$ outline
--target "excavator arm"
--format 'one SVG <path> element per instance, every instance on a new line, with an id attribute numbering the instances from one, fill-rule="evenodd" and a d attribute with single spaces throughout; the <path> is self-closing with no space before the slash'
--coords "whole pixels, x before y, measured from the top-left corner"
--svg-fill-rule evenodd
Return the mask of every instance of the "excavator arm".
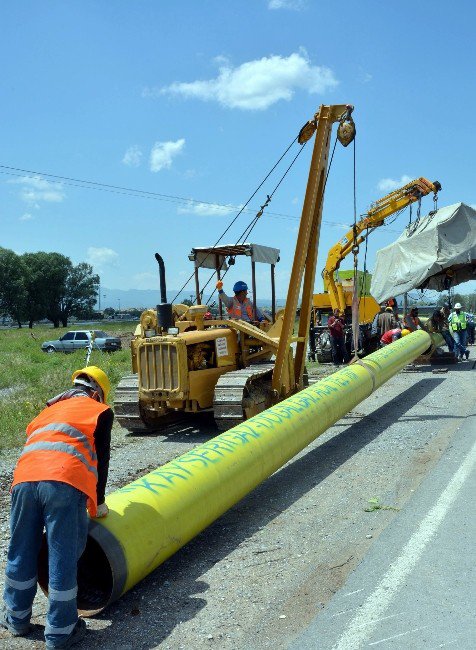
<path id="1" fill-rule="evenodd" d="M 332 309 L 345 310 L 346 303 L 341 283 L 336 282 L 335 273 L 346 256 L 362 243 L 366 238 L 368 233 L 377 227 L 382 226 L 387 218 L 432 192 L 436 195 L 441 189 L 441 184 L 437 181 L 431 182 L 421 177 L 392 192 L 375 202 L 368 211 L 346 234 L 342 239 L 329 250 L 326 265 L 323 271 L 324 289 L 328 293 Z"/>

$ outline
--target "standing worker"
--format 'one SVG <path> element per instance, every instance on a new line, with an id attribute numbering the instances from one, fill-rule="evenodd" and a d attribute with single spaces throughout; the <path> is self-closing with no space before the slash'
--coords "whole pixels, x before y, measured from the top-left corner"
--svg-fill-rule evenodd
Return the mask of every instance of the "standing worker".
<path id="1" fill-rule="evenodd" d="M 454 311 L 449 315 L 448 320 L 449 325 L 454 341 L 456 351 L 461 362 L 463 359 L 463 355 L 467 360 L 469 356 L 469 351 L 466 347 L 467 337 L 467 324 L 466 313 L 462 309 L 461 303 L 456 303 L 454 306 Z"/>
<path id="2" fill-rule="evenodd" d="M 453 338 L 450 332 L 448 319 L 451 311 L 449 304 L 444 304 L 440 311 L 442 318 L 441 329 L 441 333 L 448 347 L 449 352 L 453 352 L 455 347 Z"/>
<path id="3" fill-rule="evenodd" d="M 398 322 L 394 314 L 393 308 L 390 305 L 385 308 L 385 310 L 378 315 L 377 323 L 380 333 L 380 337 L 388 331 L 397 328 Z"/>
<path id="4" fill-rule="evenodd" d="M 260 322 L 264 320 L 264 316 L 257 307 L 255 315 L 253 311 L 253 305 L 247 297 L 248 287 L 244 281 L 237 281 L 233 287 L 234 297 L 230 297 L 225 294 L 222 281 L 217 281 L 216 286 L 220 299 L 224 304 L 228 314 L 231 319 L 242 320 L 249 322 L 258 321 Z"/>
<path id="5" fill-rule="evenodd" d="M 335 309 L 332 316 L 329 317 L 327 325 L 329 330 L 333 361 L 334 365 L 346 364 L 349 360 L 349 355 L 345 343 L 345 329 L 344 331 L 345 322 L 339 310 Z"/>
<path id="6" fill-rule="evenodd" d="M 410 310 L 409 314 L 405 317 L 404 322 L 405 328 L 411 331 L 415 331 L 419 329 L 422 329 L 422 325 L 421 321 L 418 316 L 419 311 L 417 307 L 415 307 Z"/>
<path id="7" fill-rule="evenodd" d="M 106 374 L 97 366 L 90 366 L 72 373 L 73 387 L 49 400 L 46 407 L 26 426 L 27 440 L 14 472 L 12 488 L 12 502 L 10 522 L 11 536 L 6 569 L 4 598 L 5 606 L 0 616 L 0 626 L 10 631 L 13 636 L 25 636 L 29 633 L 32 607 L 37 587 L 37 565 L 44 527 L 48 546 L 49 584 L 49 606 L 45 628 L 46 648 L 70 648 L 86 634 L 86 622 L 77 615 L 77 563 L 86 545 L 88 526 L 87 509 L 91 517 L 104 517 L 109 513 L 104 498 L 108 472 L 113 411 L 105 404 L 111 385 Z"/>

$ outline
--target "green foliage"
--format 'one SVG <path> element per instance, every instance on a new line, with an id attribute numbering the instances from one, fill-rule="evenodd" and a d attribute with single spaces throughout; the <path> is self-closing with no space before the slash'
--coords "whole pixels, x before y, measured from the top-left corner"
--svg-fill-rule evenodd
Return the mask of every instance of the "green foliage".
<path id="1" fill-rule="evenodd" d="M 18 323 L 25 317 L 25 313 L 27 298 L 27 290 L 25 284 L 25 270 L 20 257 L 16 255 L 13 251 L 4 248 L 0 248 L 0 313 L 7 314 Z"/>
<path id="2" fill-rule="evenodd" d="M 55 327 L 59 327 L 60 323 L 66 328 L 70 316 L 84 317 L 93 312 L 99 288 L 99 277 L 94 274 L 91 266 L 83 262 L 74 267 L 69 258 L 58 253 L 48 253 L 44 252 L 28 253 L 18 256 L 12 251 L 0 248 L 0 313 L 9 315 L 18 322 L 27 319 L 31 329 L 34 322 L 46 318 L 52 321 Z"/>
<path id="3" fill-rule="evenodd" d="M 28 423 L 45 405 L 47 399 L 70 387 L 72 371 L 85 366 L 86 351 L 78 351 L 71 354 L 46 354 L 41 351 L 41 343 L 61 335 L 65 332 L 43 326 L 35 329 L 34 336 L 29 330 L 23 329 L 0 330 L 0 357 L 2 361 L 2 371 L 0 375 L 0 451 L 22 445 L 25 438 L 25 429 Z M 123 350 L 110 354 L 93 349 L 90 361 L 91 365 L 98 365 L 108 374 L 113 389 L 108 403 L 112 403 L 115 388 L 121 377 L 131 371 L 130 350 L 127 343 Z M 130 325 L 118 323 L 114 324 L 106 323 L 103 328 L 115 335 L 131 334 Z"/>
<path id="4" fill-rule="evenodd" d="M 388 510 L 399 511 L 399 508 L 392 506 L 381 504 L 378 497 L 375 497 L 368 500 L 369 507 L 363 509 L 366 512 L 372 512 L 378 510 Z"/>
<path id="5" fill-rule="evenodd" d="M 465 311 L 469 311 L 474 312 L 476 309 L 476 293 L 464 294 L 454 293 L 451 298 L 451 304 L 453 305 L 458 302 L 462 304 Z M 447 293 L 443 294 L 440 294 L 437 301 L 437 306 L 442 306 L 448 302 L 448 297 Z"/>
<path id="6" fill-rule="evenodd" d="M 80 316 L 84 312 L 88 313 L 93 310 L 98 292 L 99 284 L 99 276 L 94 274 L 92 266 L 86 263 L 80 263 L 76 266 L 70 268 L 65 280 L 64 289 L 59 301 L 60 312 L 60 317 L 63 327 L 67 325 L 68 318 L 72 315 Z"/>

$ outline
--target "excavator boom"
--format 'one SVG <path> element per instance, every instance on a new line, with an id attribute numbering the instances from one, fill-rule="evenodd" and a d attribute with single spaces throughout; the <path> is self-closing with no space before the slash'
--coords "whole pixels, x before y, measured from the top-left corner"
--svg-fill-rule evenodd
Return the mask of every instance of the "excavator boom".
<path id="1" fill-rule="evenodd" d="M 365 240 L 367 233 L 377 227 L 382 226 L 387 218 L 432 192 L 436 195 L 441 189 L 441 184 L 437 181 L 431 182 L 421 177 L 392 192 L 375 202 L 368 211 L 346 234 L 342 239 L 329 250 L 326 266 L 323 271 L 324 289 L 328 293 L 332 309 L 345 310 L 345 302 L 342 291 L 340 291 L 335 278 L 335 273 L 346 256 L 353 250 L 354 246 L 358 246 Z"/>

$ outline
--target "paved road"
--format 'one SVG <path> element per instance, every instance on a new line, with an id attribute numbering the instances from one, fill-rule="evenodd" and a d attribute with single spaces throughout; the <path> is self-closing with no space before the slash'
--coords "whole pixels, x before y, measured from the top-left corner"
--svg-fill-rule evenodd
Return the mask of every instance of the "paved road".
<path id="1" fill-rule="evenodd" d="M 450 446 L 414 496 L 373 545 L 366 557 L 322 612 L 290 647 L 294 650 L 357 650 L 367 648 L 413 650 L 440 648 L 476 649 L 476 627 L 474 614 L 476 599 L 475 576 L 475 559 L 476 519 L 474 515 L 474 497 L 476 490 L 476 402 L 473 414 L 463 421 Z"/>

